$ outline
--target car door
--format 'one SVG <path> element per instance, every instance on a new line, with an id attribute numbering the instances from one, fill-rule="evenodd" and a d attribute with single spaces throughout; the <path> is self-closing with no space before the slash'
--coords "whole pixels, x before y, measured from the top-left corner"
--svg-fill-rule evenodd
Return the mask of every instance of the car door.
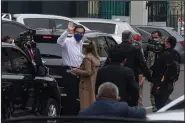
<path id="1" fill-rule="evenodd" d="M 16 39 L 20 34 L 20 33 L 25 31 L 29 29 L 23 25 L 9 21 L 10 22 L 3 22 L 2 20 L 2 37 L 5 36 L 9 36 L 14 39 Z"/>
<path id="2" fill-rule="evenodd" d="M 31 61 L 29 61 L 28 57 L 25 56 L 24 53 L 17 49 L 12 47 L 2 47 L 2 81 L 12 83 L 12 94 L 15 102 L 21 103 L 21 101 L 26 100 L 25 97 L 30 97 L 29 95 L 29 91 L 33 86 L 33 74 L 32 74 L 34 70 Z M 26 91 L 25 89 L 26 87 Z"/>
<path id="3" fill-rule="evenodd" d="M 113 38 L 109 36 L 105 36 L 105 38 L 109 48 L 113 47 L 113 46 L 117 45 L 117 43 Z"/>

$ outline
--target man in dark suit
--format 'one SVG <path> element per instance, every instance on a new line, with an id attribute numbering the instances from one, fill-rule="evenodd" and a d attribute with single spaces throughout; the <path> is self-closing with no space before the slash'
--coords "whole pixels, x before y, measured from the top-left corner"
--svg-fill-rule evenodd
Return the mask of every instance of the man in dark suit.
<path id="1" fill-rule="evenodd" d="M 116 85 L 117 85 L 120 91 L 120 92 L 119 96 L 121 97 L 121 101 L 124 101 L 128 103 L 130 107 L 131 106 L 137 106 L 138 103 L 139 93 L 138 83 L 136 82 L 135 77 L 133 70 L 129 68 L 124 66 L 124 64 L 128 61 L 122 57 L 116 57 L 120 55 L 121 55 L 122 52 L 117 51 L 113 51 L 109 53 L 109 59 L 111 62 L 107 65 L 99 69 L 97 74 L 96 83 L 96 94 L 98 90 L 98 88 L 101 84 L 105 82 L 110 81 Z"/>
<path id="2" fill-rule="evenodd" d="M 131 68 L 134 72 L 137 83 L 138 81 L 140 72 L 140 70 L 142 74 L 143 73 L 147 80 L 150 82 L 152 81 L 151 74 L 149 68 L 147 66 L 146 62 L 142 53 L 140 49 L 140 48 L 137 47 L 132 44 L 133 41 L 132 34 L 130 31 L 124 31 L 122 34 L 122 43 L 114 47 L 113 46 L 114 51 L 112 51 L 112 48 L 109 52 L 109 55 L 111 52 L 119 52 L 117 51 L 121 52 L 115 57 L 119 57 L 123 59 L 124 59 L 124 57 L 126 58 L 126 62 L 125 66 Z M 106 62 L 106 64 L 108 64 L 110 63 L 109 58 L 109 56 Z"/>
<path id="3" fill-rule="evenodd" d="M 144 108 L 131 107 L 130 108 L 126 102 L 118 102 L 120 98 L 119 95 L 119 91 L 116 85 L 112 83 L 108 82 L 101 84 L 99 88 L 98 87 L 98 92 L 97 99 L 90 107 L 86 109 L 82 109 L 79 113 L 79 116 L 108 116 L 117 117 L 134 118 L 145 118 L 146 116 L 146 112 Z"/>

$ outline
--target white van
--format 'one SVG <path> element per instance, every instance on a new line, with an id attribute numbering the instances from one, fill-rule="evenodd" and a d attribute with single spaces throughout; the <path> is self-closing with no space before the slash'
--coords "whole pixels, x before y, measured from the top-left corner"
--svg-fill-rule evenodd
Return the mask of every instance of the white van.
<path id="1" fill-rule="evenodd" d="M 10 15 L 12 16 L 12 20 L 16 21 L 25 25 L 33 29 L 40 29 L 38 28 L 45 29 L 67 29 L 68 25 L 69 21 L 70 22 L 74 23 L 74 25 L 81 25 L 81 24 L 75 21 L 70 18 L 62 16 L 53 15 L 37 14 L 12 14 L 14 15 Z M 84 26 L 84 27 L 88 32 L 89 30 L 88 28 Z"/>

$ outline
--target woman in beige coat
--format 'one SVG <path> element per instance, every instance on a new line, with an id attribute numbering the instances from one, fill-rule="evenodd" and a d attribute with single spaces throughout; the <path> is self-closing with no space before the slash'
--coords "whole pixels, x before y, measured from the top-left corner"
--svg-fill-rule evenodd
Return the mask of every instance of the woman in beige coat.
<path id="1" fill-rule="evenodd" d="M 72 72 L 80 77 L 79 93 L 80 103 L 80 107 L 83 108 L 88 108 L 95 100 L 95 85 L 97 72 L 100 65 L 100 62 L 96 47 L 96 45 L 91 41 L 87 41 L 87 44 L 83 47 L 85 48 L 84 51 L 85 57 L 81 66 L 78 70 L 78 68 L 72 69 Z"/>

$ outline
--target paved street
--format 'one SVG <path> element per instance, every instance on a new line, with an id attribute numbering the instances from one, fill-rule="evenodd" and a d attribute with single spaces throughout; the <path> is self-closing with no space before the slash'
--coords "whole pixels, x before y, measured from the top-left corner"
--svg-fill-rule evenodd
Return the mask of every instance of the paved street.
<path id="1" fill-rule="evenodd" d="M 180 74 L 179 79 L 176 83 L 174 91 L 172 94 L 172 99 L 175 99 L 183 95 L 184 95 L 184 64 L 181 65 L 181 70 Z M 144 83 L 143 98 L 143 103 L 144 107 L 146 107 L 148 113 L 152 112 L 151 111 L 151 107 L 152 109 L 150 99 L 150 83 L 146 82 Z"/>

